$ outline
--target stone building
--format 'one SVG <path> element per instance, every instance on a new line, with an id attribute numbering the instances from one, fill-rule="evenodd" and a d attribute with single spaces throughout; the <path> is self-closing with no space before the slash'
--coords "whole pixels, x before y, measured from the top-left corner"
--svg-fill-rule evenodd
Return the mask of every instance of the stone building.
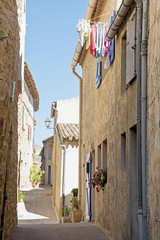
<path id="1" fill-rule="evenodd" d="M 43 166 L 42 170 L 46 171 L 45 172 L 43 178 L 43 184 L 48 185 L 52 185 L 52 155 L 53 145 L 54 139 L 53 141 L 53 136 L 52 136 L 44 140 L 43 141 L 43 158 L 42 156 L 43 162 Z"/>
<path id="2" fill-rule="evenodd" d="M 73 98 L 61 100 L 52 103 L 51 112 L 51 118 L 55 117 L 54 118 L 54 140 L 52 156 L 52 167 L 53 165 L 52 174 L 53 174 L 52 179 L 53 185 L 52 183 L 53 200 L 59 221 L 61 221 L 61 217 L 63 216 L 63 206 L 68 205 L 70 208 L 70 201 L 72 196 L 71 192 L 73 188 L 78 188 L 78 159 L 79 146 L 78 142 L 79 138 L 79 97 L 75 97 L 77 98 Z"/>
<path id="3" fill-rule="evenodd" d="M 17 155 L 18 147 L 18 136 L 17 127 L 18 121 L 17 117 L 18 109 L 18 96 L 22 89 L 22 81 L 23 63 L 24 49 L 25 27 L 25 0 L 19 1 L 21 0 L 6 1 L 2 0 L 0 3 L 0 30 L 3 30 L 3 36 L 7 37 L 4 41 L 0 41 L 0 239 L 8 240 L 11 234 L 17 223 L 17 167 L 18 159 Z"/>
<path id="4" fill-rule="evenodd" d="M 80 168 L 79 175 L 79 195 L 84 220 L 94 222 L 104 230 L 110 239 L 115 240 L 133 239 L 140 240 L 145 239 L 158 240 L 160 235 L 160 193 L 159 189 L 160 175 L 160 164 L 159 157 L 160 151 L 159 144 L 160 134 L 159 127 L 160 113 L 159 108 L 160 100 L 159 96 L 160 84 L 160 71 L 159 67 L 160 63 L 160 33 L 158 30 L 160 26 L 160 3 L 155 0 L 149 2 L 146 0 L 142 1 L 124 0 L 119 1 L 89 0 L 88 8 L 86 12 L 85 19 L 94 19 L 93 21 L 110 24 L 106 39 L 111 42 L 115 36 L 115 49 L 113 46 L 113 60 L 110 64 L 107 69 L 104 69 L 104 63 L 107 59 L 102 59 L 102 70 L 101 74 L 102 80 L 99 88 L 96 88 L 96 69 L 97 61 L 90 53 L 90 49 L 86 50 L 86 44 L 82 47 L 78 41 L 72 63 L 72 68 L 73 72 L 80 81 L 80 141 L 79 164 Z M 87 161 L 91 167 L 90 176 L 93 176 L 97 165 L 101 168 L 107 168 L 107 183 L 105 184 L 104 191 L 96 192 L 95 189 L 85 184 L 88 177 L 86 166 Z M 76 72 L 76 67 L 78 63 L 82 66 L 82 78 Z M 110 20 L 113 10 L 115 10 L 115 17 Z M 90 197 L 87 205 L 87 198 L 86 191 Z"/>
<path id="5" fill-rule="evenodd" d="M 19 95 L 18 104 L 18 187 L 21 189 L 31 187 L 30 176 L 30 169 L 32 165 L 33 161 L 33 155 L 34 133 L 34 114 L 39 108 L 39 94 L 36 87 L 34 80 L 26 62 L 25 61 L 24 70 L 24 79 L 23 81 L 24 85 L 22 93 Z"/>

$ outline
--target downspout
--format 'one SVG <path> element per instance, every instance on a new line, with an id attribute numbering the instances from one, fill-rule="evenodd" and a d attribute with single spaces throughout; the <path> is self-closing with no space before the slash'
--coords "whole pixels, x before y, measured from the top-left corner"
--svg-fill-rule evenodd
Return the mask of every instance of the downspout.
<path id="1" fill-rule="evenodd" d="M 147 141 L 147 43 L 148 45 L 147 41 L 148 21 L 148 0 L 144 0 L 143 5 L 143 16 L 142 35 L 141 54 L 142 69 L 141 92 L 141 114 L 142 134 L 142 188 L 143 208 L 143 230 L 144 234 L 143 239 L 147 240 L 147 183 L 146 185 L 147 177 L 147 170 L 146 166 L 147 158 L 147 145 L 146 147 Z"/>
<path id="2" fill-rule="evenodd" d="M 142 240 L 143 238 L 143 219 L 142 215 L 143 211 L 142 206 L 142 167 L 141 148 L 141 51 L 142 31 L 142 11 L 143 5 L 141 0 L 135 0 L 137 4 L 137 37 L 136 56 L 136 62 L 137 82 L 137 151 L 138 171 L 138 215 L 139 235 L 139 240 Z"/>
<path id="3" fill-rule="evenodd" d="M 62 184 L 62 217 L 64 216 L 64 212 L 65 200 L 65 196 L 64 192 L 65 188 L 65 166 L 66 150 L 66 146 L 62 144 L 59 133 L 57 124 L 57 120 L 58 112 L 57 108 L 54 107 L 54 105 L 52 105 L 54 109 L 57 113 L 55 127 L 59 141 L 61 148 L 62 146 L 63 152 L 63 169 Z"/>
<path id="4" fill-rule="evenodd" d="M 75 68 L 72 68 L 72 71 L 75 76 L 79 79 L 79 99 L 80 97 L 79 102 L 79 191 L 78 193 L 80 202 L 82 203 L 82 181 L 81 183 L 82 177 L 82 162 L 81 155 L 82 139 L 82 78 L 75 72 Z"/>

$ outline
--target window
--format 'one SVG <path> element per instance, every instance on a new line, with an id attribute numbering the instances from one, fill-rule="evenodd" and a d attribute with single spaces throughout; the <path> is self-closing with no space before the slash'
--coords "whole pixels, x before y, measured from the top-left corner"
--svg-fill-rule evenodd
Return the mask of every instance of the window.
<path id="1" fill-rule="evenodd" d="M 121 136 L 121 171 L 124 172 L 126 171 L 126 133 L 123 133 Z"/>
<path id="2" fill-rule="evenodd" d="M 32 126 L 28 125 L 28 139 L 30 142 L 31 138 L 31 127 Z"/>
<path id="3" fill-rule="evenodd" d="M 127 30 L 125 34 L 123 35 L 122 40 L 122 46 L 121 63 L 122 61 L 121 70 L 121 92 L 123 93 L 126 89 L 126 87 L 130 85 L 135 78 L 136 76 L 136 11 L 134 11 L 128 20 L 127 25 Z"/>
<path id="4" fill-rule="evenodd" d="M 101 168 L 101 143 L 98 147 L 98 167 Z"/>
<path id="5" fill-rule="evenodd" d="M 102 154 L 103 164 L 102 168 L 108 169 L 107 168 L 107 140 L 104 140 L 102 144 Z"/>
<path id="6" fill-rule="evenodd" d="M 23 104 L 22 115 L 22 129 L 25 130 L 25 108 Z"/>

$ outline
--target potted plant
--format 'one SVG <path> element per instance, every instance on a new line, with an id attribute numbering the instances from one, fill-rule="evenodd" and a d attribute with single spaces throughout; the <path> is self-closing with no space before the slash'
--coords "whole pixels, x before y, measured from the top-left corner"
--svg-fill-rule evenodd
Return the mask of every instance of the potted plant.
<path id="1" fill-rule="evenodd" d="M 62 216 L 62 223 L 66 223 L 71 222 L 70 210 L 68 206 L 66 204 L 63 209 L 64 216 Z"/>
<path id="2" fill-rule="evenodd" d="M 80 208 L 80 201 L 78 201 L 77 197 L 73 197 L 71 201 L 70 200 L 71 204 L 71 209 L 72 207 L 71 216 L 71 222 L 80 222 L 82 217 L 82 210 Z"/>
<path id="3" fill-rule="evenodd" d="M 107 169 L 99 169 L 97 165 L 96 170 L 96 171 L 92 178 L 90 178 L 88 184 L 91 184 L 93 187 L 94 189 L 96 186 L 96 191 L 99 192 L 101 190 L 105 191 L 104 190 L 104 185 L 106 184 L 107 180 Z"/>
<path id="4" fill-rule="evenodd" d="M 71 192 L 72 194 L 73 192 L 73 197 L 77 197 L 78 195 L 78 188 L 73 188 Z"/>
<path id="5" fill-rule="evenodd" d="M 41 179 L 42 175 L 46 172 L 43 170 L 43 171 L 39 168 L 38 167 L 36 163 L 34 161 L 33 164 L 30 170 L 30 179 L 32 183 L 32 186 L 36 188 L 38 188 L 40 183 L 41 183 Z"/>

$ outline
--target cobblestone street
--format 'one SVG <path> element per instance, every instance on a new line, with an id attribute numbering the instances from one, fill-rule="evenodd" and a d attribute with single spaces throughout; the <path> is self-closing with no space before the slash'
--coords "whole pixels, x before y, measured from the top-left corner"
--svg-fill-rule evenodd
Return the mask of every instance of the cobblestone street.
<path id="1" fill-rule="evenodd" d="M 18 225 L 13 234 L 10 240 L 29 240 L 27 239 L 34 240 L 70 240 L 74 239 L 79 240 L 94 240 L 96 239 L 101 240 L 105 240 L 107 239 L 103 232 L 98 228 L 92 224 L 88 223 L 70 223 L 62 224 L 58 223 L 56 215 L 54 210 L 52 206 L 51 193 L 51 187 L 44 187 L 37 189 L 32 189 L 28 191 L 25 191 L 26 197 L 25 203 L 18 203 Z"/>

